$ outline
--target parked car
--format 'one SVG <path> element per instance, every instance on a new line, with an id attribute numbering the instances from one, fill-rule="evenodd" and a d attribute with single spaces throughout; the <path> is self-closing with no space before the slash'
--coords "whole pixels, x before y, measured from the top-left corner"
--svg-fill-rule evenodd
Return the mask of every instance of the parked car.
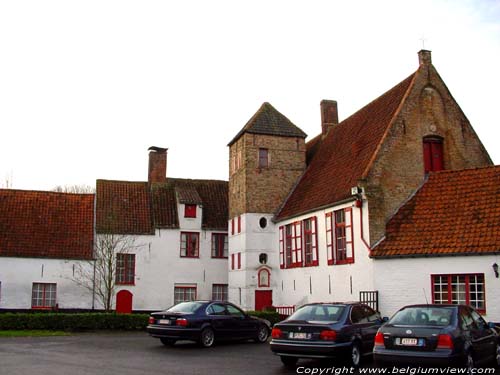
<path id="1" fill-rule="evenodd" d="M 469 306 L 461 305 L 433 305 L 415 305 L 403 307 L 383 326 L 379 330 L 375 339 L 374 360 L 379 365 L 446 366 L 456 366 L 472 368 L 484 364 L 500 365 L 500 353 L 499 338 L 492 324 L 487 324 L 478 312 Z"/>
<path id="2" fill-rule="evenodd" d="M 239 340 L 252 339 L 260 343 L 267 342 L 271 328 L 270 323 L 266 320 L 253 317 L 248 315 L 238 307 L 228 302 L 214 301 L 193 301 L 179 303 L 164 311 L 152 313 L 146 330 L 152 337 L 159 338 L 164 345 L 174 345 L 177 340 L 189 340 L 198 342 L 204 347 L 211 347 L 218 340 Z"/>
<path id="3" fill-rule="evenodd" d="M 293 314 L 285 320 L 275 325 L 272 331 L 272 338 L 270 345 L 272 352 L 280 357 L 285 366 L 295 366 L 299 358 L 331 358 L 348 357 L 351 365 L 356 367 L 360 365 L 363 356 L 371 354 L 373 347 L 376 332 L 383 322 L 379 314 L 366 304 L 356 303 L 315 303 L 304 305 Z"/>

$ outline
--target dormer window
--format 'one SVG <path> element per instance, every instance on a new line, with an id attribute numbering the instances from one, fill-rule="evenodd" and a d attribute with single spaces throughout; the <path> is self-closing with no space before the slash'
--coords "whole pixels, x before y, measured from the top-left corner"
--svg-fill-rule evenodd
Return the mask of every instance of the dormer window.
<path id="1" fill-rule="evenodd" d="M 184 217 L 187 218 L 196 218 L 196 205 L 194 204 L 185 204 L 185 210 Z"/>
<path id="2" fill-rule="evenodd" d="M 428 137 L 423 139 L 423 146 L 424 168 L 425 174 L 430 172 L 439 171 L 444 169 L 443 152 L 443 139 L 435 137 Z"/>

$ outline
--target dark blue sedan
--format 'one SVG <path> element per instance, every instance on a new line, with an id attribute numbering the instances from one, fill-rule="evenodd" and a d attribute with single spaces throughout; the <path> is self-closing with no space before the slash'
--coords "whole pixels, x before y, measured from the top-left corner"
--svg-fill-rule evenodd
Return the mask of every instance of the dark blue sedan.
<path id="1" fill-rule="evenodd" d="M 370 355 L 373 348 L 375 335 L 383 321 L 378 313 L 366 304 L 356 303 L 314 303 L 303 306 L 283 322 L 275 325 L 272 331 L 271 349 L 274 354 L 278 355 L 285 366 L 295 366 L 299 358 L 348 358 L 351 365 L 355 367 L 359 366 L 364 355 Z"/>
<path id="2" fill-rule="evenodd" d="M 216 340 L 246 340 L 250 339 L 262 343 L 266 342 L 270 333 L 270 322 L 248 315 L 238 307 L 228 302 L 214 301 L 191 301 L 189 302 L 182 302 L 164 311 L 152 313 L 146 330 L 152 337 L 159 338 L 164 345 L 174 345 L 176 341 L 183 340 L 196 341 L 204 347 L 212 347 Z"/>

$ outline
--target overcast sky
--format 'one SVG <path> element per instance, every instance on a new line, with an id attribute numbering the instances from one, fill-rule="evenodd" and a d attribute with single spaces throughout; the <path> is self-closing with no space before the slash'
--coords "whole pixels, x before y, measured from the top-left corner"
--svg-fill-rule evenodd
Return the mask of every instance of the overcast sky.
<path id="1" fill-rule="evenodd" d="M 228 179 L 228 143 L 266 100 L 312 137 L 320 132 L 319 102 L 323 99 L 337 99 L 341 121 L 414 72 L 418 66 L 417 52 L 424 46 L 432 51 L 433 63 L 478 134 L 496 165 L 500 163 L 500 2 L 496 0 L 472 1 L 272 1 L 218 1 L 129 1 L 123 0 L 45 1 L 2 0 L 0 6 L 0 184 L 20 189 L 50 190 L 57 185 L 94 184 L 97 178 L 139 181 L 147 179 L 147 148 L 153 145 L 168 148 L 168 177 Z"/>

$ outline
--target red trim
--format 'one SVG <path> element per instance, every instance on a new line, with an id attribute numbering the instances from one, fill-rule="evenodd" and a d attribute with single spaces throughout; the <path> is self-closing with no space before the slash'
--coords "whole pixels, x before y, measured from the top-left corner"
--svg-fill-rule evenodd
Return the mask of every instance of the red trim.
<path id="1" fill-rule="evenodd" d="M 198 207 L 194 204 L 185 204 L 184 217 L 187 218 L 196 218 L 197 208 Z"/>
<path id="2" fill-rule="evenodd" d="M 31 301 L 32 305 L 31 307 L 32 309 L 41 310 L 49 310 L 55 308 L 57 305 L 57 284 L 55 283 L 40 283 L 36 282 L 32 284 L 32 297 Z M 37 300 L 40 298 L 33 298 L 33 290 L 35 286 L 36 285 L 42 286 L 41 290 L 42 292 L 41 302 L 44 303 L 41 305 L 34 305 L 35 300 Z M 47 287 L 51 286 L 54 285 L 54 306 L 45 304 L 48 302 L 46 292 Z"/>
<path id="3" fill-rule="evenodd" d="M 238 220 L 237 225 L 238 233 L 241 233 L 241 216 L 238 216 Z"/>
<path id="4" fill-rule="evenodd" d="M 233 254 L 235 253 L 231 254 L 231 270 L 234 270 L 235 268 L 235 254 Z"/>
<path id="5" fill-rule="evenodd" d="M 332 220 L 332 228 L 335 235 L 333 240 L 332 238 L 332 245 L 335 244 L 334 251 L 334 257 L 331 264 L 341 265 L 342 264 L 350 264 L 354 263 L 354 248 L 353 215 L 352 208 L 348 207 L 348 208 L 333 211 Z M 344 222 L 337 222 L 337 215 L 339 212 L 343 212 L 343 216 Z M 342 252 L 339 251 L 339 240 L 342 241 L 343 239 L 343 246 L 340 248 Z M 352 246 L 351 247 L 351 253 L 349 257 L 348 250 L 348 245 Z M 342 231 L 343 237 L 337 237 L 337 234 Z M 350 241 L 348 241 L 348 230 L 350 233 Z M 344 258 L 340 259 L 342 253 Z M 349 216 L 349 221 L 348 223 L 347 216 Z"/>
<path id="6" fill-rule="evenodd" d="M 231 221 L 231 235 L 234 235 L 235 231 L 235 227 L 234 218 L 232 218 Z"/>
<path id="7" fill-rule="evenodd" d="M 221 259 L 226 259 L 228 258 L 227 254 L 225 257 L 224 254 L 225 246 L 228 242 L 227 243 L 228 239 L 227 233 L 212 233 L 212 243 L 211 256 L 212 258 Z M 216 254 L 215 256 L 214 254 L 214 249 Z M 214 248 L 215 245 L 215 250 Z"/>
<path id="8" fill-rule="evenodd" d="M 483 296 L 484 309 L 476 308 L 473 306 L 477 311 L 483 314 L 486 314 L 486 283 L 485 279 L 484 274 L 480 273 L 469 273 L 465 274 L 431 274 L 431 281 L 432 303 L 436 303 L 435 300 L 435 285 L 437 277 L 446 277 L 447 287 L 447 303 L 452 304 L 452 278 L 455 277 L 465 276 L 465 292 L 466 304 L 470 306 L 470 277 L 476 277 L 481 276 L 482 278 L 483 291 L 482 292 Z"/>
<path id="9" fill-rule="evenodd" d="M 116 272 L 115 285 L 135 285 L 135 254 L 126 254 L 120 253 L 116 255 L 116 261 L 117 263 L 116 268 Z M 119 266 L 119 260 L 121 260 L 124 266 Z"/>
<path id="10" fill-rule="evenodd" d="M 185 258 L 199 258 L 199 232 L 181 232 L 180 237 L 180 257 Z M 183 235 L 187 236 L 186 237 L 185 246 L 185 255 L 182 255 L 183 249 Z M 195 246 L 193 249 L 192 237 L 197 239 L 196 240 Z"/>
<path id="11" fill-rule="evenodd" d="M 241 252 L 238 252 L 237 261 L 238 262 L 237 265 L 238 267 L 236 268 L 241 269 Z"/>
<path id="12" fill-rule="evenodd" d="M 333 221 L 333 217 L 332 212 L 325 213 L 326 231 L 327 253 L 327 263 L 328 265 L 332 265 L 334 264 L 333 245 L 333 230 L 334 226 Z"/>
<path id="13" fill-rule="evenodd" d="M 279 252 L 280 260 L 280 268 L 283 269 L 285 268 L 285 262 L 284 235 L 284 226 L 280 226 L 279 229 Z"/>
<path id="14" fill-rule="evenodd" d="M 317 225 L 317 220 L 316 216 L 313 216 L 302 221 L 303 225 L 304 231 L 303 229 L 304 247 L 304 266 L 307 267 L 314 266 L 318 266 L 319 262 L 318 253 L 318 248 Z M 306 250 L 307 252 L 306 239 L 309 235 L 311 239 L 310 248 L 312 261 L 308 262 L 307 257 Z M 310 229 L 308 230 L 305 229 L 305 223 L 310 220 Z"/>

